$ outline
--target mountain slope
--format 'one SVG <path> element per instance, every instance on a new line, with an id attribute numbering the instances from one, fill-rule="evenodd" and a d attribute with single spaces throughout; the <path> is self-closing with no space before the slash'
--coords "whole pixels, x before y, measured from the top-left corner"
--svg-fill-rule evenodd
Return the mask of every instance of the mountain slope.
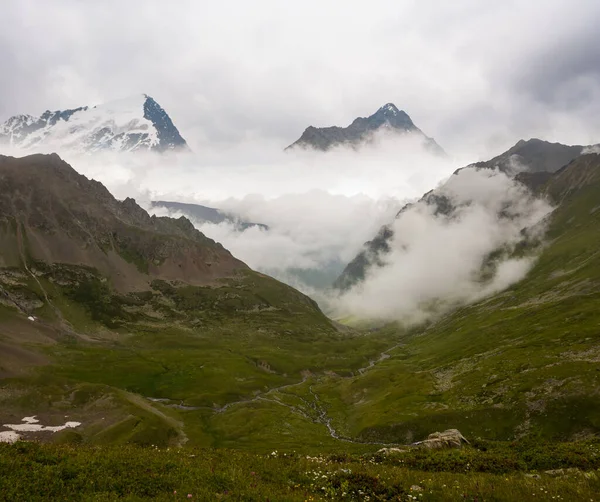
<path id="1" fill-rule="evenodd" d="M 219 244 L 207 238 L 195 229 L 188 220 L 151 217 L 129 198 L 120 203 L 99 183 L 81 176 L 55 154 L 16 158 L 0 156 L 0 241 L 4 247 L 0 264 L 6 266 L 17 266 L 25 253 L 33 260 L 94 267 L 116 282 L 119 287 L 134 288 L 149 282 L 143 276 L 202 284 L 209 283 L 214 279 L 231 276 L 236 270 L 248 268 Z"/>
<path id="2" fill-rule="evenodd" d="M 454 172 L 455 176 L 464 169 L 496 169 L 510 176 L 514 176 L 517 181 L 534 190 L 548 181 L 551 174 L 581 155 L 586 147 L 578 145 L 571 146 L 558 143 L 552 143 L 536 139 L 531 139 L 527 141 L 522 140 L 505 152 L 487 161 L 479 162 L 469 165 Z M 391 224 L 382 227 L 375 238 L 365 243 L 362 250 L 358 254 L 346 267 L 332 286 L 336 289 L 344 291 L 361 282 L 365 277 L 370 267 L 383 265 L 385 255 L 390 251 L 390 242 L 394 235 Z M 418 202 L 433 207 L 435 214 L 450 215 L 454 209 L 451 201 L 444 193 L 445 189 L 454 178 L 447 182 L 444 186 L 426 193 Z M 412 205 L 408 204 L 397 214 L 396 218 Z"/>
<path id="3" fill-rule="evenodd" d="M 238 230 L 242 231 L 252 227 L 258 227 L 264 230 L 268 230 L 269 226 L 259 223 L 255 223 L 244 221 L 233 215 L 224 212 L 218 209 L 197 204 L 184 203 L 169 201 L 152 201 L 150 205 L 154 208 L 164 208 L 171 212 L 181 213 L 195 222 L 200 224 L 205 223 L 211 223 L 218 224 L 223 222 L 227 222 L 235 225 Z"/>
<path id="4" fill-rule="evenodd" d="M 379 108 L 374 114 L 366 118 L 362 117 L 356 118 L 347 128 L 335 126 L 320 128 L 309 126 L 298 140 L 285 149 L 308 148 L 317 150 L 326 151 L 336 146 L 343 145 L 358 147 L 372 140 L 373 135 L 377 132 L 384 132 L 414 136 L 420 139 L 427 150 L 437 155 L 445 155 L 444 151 L 433 139 L 426 136 L 412 121 L 406 112 L 400 110 L 391 102 Z"/>
<path id="5" fill-rule="evenodd" d="M 140 151 L 145 150 L 160 152 L 187 149 L 187 145 L 165 110 L 150 96 L 144 94 L 92 107 L 82 107 L 60 111 L 46 111 L 39 117 L 24 115 L 13 116 L 0 126 L 0 146 L 4 145 L 29 151 L 52 150 L 71 150 L 83 152 L 114 151 Z"/>
<path id="6" fill-rule="evenodd" d="M 36 415 L 42 423 L 64 423 L 65 413 L 81 426 L 55 434 L 18 431 L 25 439 L 83 441 L 94 444 L 123 443 L 219 446 L 243 430 L 243 424 L 228 425 L 227 409 L 260 400 L 277 409 L 269 394 L 271 389 L 298 384 L 312 372 L 330 370 L 349 374 L 383 346 L 385 342 L 339 332 L 310 298 L 286 285 L 249 269 L 219 244 L 199 233 L 186 218 L 149 217 L 132 199 L 117 201 L 101 184 L 80 175 L 56 155 L 35 155 L 21 159 L 0 156 L 0 432 L 5 432 L 3 424 L 18 424 L 22 417 Z M 301 446 L 313 435 L 324 437 L 318 423 L 304 422 L 293 415 L 274 427 L 288 427 L 295 432 L 286 437 L 290 444 Z M 264 438 L 254 435 L 246 441 L 264 443 Z M 217 430 L 225 424 L 225 434 Z"/>
<path id="7" fill-rule="evenodd" d="M 210 284 L 195 286 L 184 280 L 152 279 L 146 289 L 122 292 L 97 269 L 31 257 L 25 226 L 36 228 L 35 233 L 68 234 L 68 247 L 85 246 L 75 228 L 80 217 L 91 230 L 90 243 L 117 219 L 143 227 L 144 216 L 133 202 L 119 203 L 84 178 L 54 166 L 38 165 L 50 174 L 41 183 L 81 187 L 93 206 L 65 215 L 51 185 L 49 199 L 40 202 L 51 215 L 40 228 L 33 208 L 38 197 L 28 187 L 39 182 L 33 177 L 4 184 L 0 216 L 5 215 L 5 236 L 0 254 L 6 265 L 0 267 L 0 424 L 18 424 L 22 417 L 35 415 L 45 424 L 64 423 L 65 414 L 82 425 L 56 434 L 24 433 L 25 437 L 49 441 L 96 444 L 197 445 L 273 452 L 275 448 L 303 451 L 375 451 L 384 443 L 411 443 L 438 429 L 458 428 L 468 439 L 579 439 L 600 434 L 599 310 L 600 262 L 600 155 L 583 155 L 561 169 L 537 189 L 558 205 L 550 218 L 546 244 L 527 278 L 505 291 L 459 309 L 429 325 L 409 330 L 393 325 L 368 333 L 338 332 L 308 297 L 274 280 L 243 267 Z M 200 243 L 180 220 L 158 219 L 148 229 L 158 240 L 187 239 Z M 22 162 L 56 160 L 56 156 L 36 156 Z"/>
<path id="8" fill-rule="evenodd" d="M 432 429 L 457 428 L 466 435 L 507 440 L 525 436 L 571 440 L 600 434 L 600 407 L 598 403 L 600 384 L 600 288 L 600 155 L 583 155 L 555 173 L 539 191 L 549 196 L 558 206 L 551 216 L 546 246 L 527 277 L 504 292 L 458 310 L 422 330 L 400 336 L 397 347 L 386 353 L 389 357 L 369 371 L 350 379 L 331 378 L 320 387 L 314 386 L 313 391 L 329 402 L 333 424 L 346 434 L 366 440 L 409 441 Z"/>
<path id="9" fill-rule="evenodd" d="M 572 160 L 583 153 L 584 149 L 589 148 L 581 145 L 566 145 L 559 143 L 553 143 L 534 138 L 527 140 L 521 140 L 505 152 L 487 161 L 476 163 L 472 165 L 476 167 L 497 168 L 501 171 L 512 175 L 522 172 L 534 173 L 543 172 L 553 173 L 570 162 Z"/>

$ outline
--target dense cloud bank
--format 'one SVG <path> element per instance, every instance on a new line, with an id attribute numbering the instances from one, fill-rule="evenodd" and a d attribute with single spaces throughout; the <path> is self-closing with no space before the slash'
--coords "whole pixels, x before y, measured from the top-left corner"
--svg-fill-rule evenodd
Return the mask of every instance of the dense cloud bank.
<path id="1" fill-rule="evenodd" d="M 466 169 L 461 171 L 438 190 L 438 194 L 447 196 L 456 208 L 449 215 L 435 214 L 435 206 L 420 202 L 402 212 L 393 224 L 394 237 L 391 243 L 391 252 L 384 257 L 385 267 L 371 267 L 365 281 L 335 300 L 334 305 L 339 316 L 392 319 L 407 322 L 419 322 L 459 305 L 479 299 L 504 289 L 524 277 L 534 262 L 534 257 L 517 258 L 512 253 L 517 245 L 525 239 L 536 240 L 543 238 L 544 218 L 552 209 L 546 202 L 533 197 L 526 188 L 502 173 L 486 169 Z"/>
<path id="2" fill-rule="evenodd" d="M 242 220 L 268 225 L 268 229 L 256 226 L 244 230 L 228 221 L 217 224 L 190 219 L 199 230 L 219 242 L 254 269 L 267 273 L 313 296 L 327 312 L 336 317 L 382 318 L 416 322 L 447 309 L 503 289 L 522 278 L 533 262 L 532 258 L 510 258 L 510 252 L 523 237 L 522 229 L 535 226 L 551 209 L 544 201 L 534 199 L 525 188 L 506 175 L 489 169 L 463 169 L 456 175 L 450 175 L 468 160 L 436 157 L 428 154 L 415 139 L 383 137 L 358 152 L 348 148 L 339 148 L 325 154 L 313 152 L 283 152 L 271 144 L 248 143 L 235 149 L 213 149 L 197 154 L 161 156 L 150 154 L 62 155 L 79 171 L 104 183 L 118 198 L 133 197 L 153 214 L 179 217 L 182 213 L 151 207 L 151 200 L 167 200 L 194 203 L 217 208 Z M 374 237 L 381 226 L 391 222 L 394 230 L 391 253 L 384 257 L 385 267 L 371 269 L 365 282 L 340 297 L 329 289 L 344 267 L 362 248 L 364 242 Z M 435 213 L 434 209 L 421 201 L 394 219 L 400 208 L 435 186 L 438 194 L 446 196 L 457 209 L 448 216 Z M 490 254 L 504 249 L 502 258 L 486 269 L 482 279 L 482 268 Z"/>

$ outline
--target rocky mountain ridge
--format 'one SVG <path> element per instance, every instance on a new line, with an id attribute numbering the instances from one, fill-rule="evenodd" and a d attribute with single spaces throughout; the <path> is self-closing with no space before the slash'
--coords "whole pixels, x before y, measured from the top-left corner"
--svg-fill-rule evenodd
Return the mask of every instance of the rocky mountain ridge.
<path id="1" fill-rule="evenodd" d="M 263 230 L 269 230 L 268 226 L 264 224 L 245 221 L 236 215 L 231 214 L 216 208 L 205 206 L 198 204 L 185 203 L 172 201 L 151 201 L 151 208 L 161 208 L 166 209 L 172 213 L 181 213 L 198 224 L 208 223 L 219 224 L 225 222 L 232 224 L 239 231 L 243 231 L 249 228 L 257 227 Z"/>
<path id="2" fill-rule="evenodd" d="M 337 146 L 343 145 L 358 148 L 373 140 L 373 135 L 380 132 L 415 137 L 420 140 L 426 150 L 436 155 L 444 156 L 445 152 L 433 139 L 425 135 L 414 123 L 406 112 L 397 108 L 393 103 L 387 103 L 381 107 L 373 114 L 368 117 L 358 117 L 347 127 L 332 126 L 318 128 L 311 125 L 305 130 L 299 139 L 285 149 L 290 150 L 297 148 L 311 149 L 325 151 Z"/>
<path id="3" fill-rule="evenodd" d="M 94 267 L 113 280 L 118 288 L 127 289 L 143 288 L 153 278 L 177 280 L 199 284 L 209 283 L 217 278 L 230 276 L 237 270 L 245 270 L 247 266 L 235 258 L 219 244 L 199 233 L 186 218 L 173 219 L 148 215 L 133 199 L 116 200 L 102 184 L 79 174 L 56 154 L 47 155 L 38 154 L 20 158 L 0 156 L 0 241 L 3 251 L 0 257 L 0 266 L 19 266 L 25 253 L 31 260 Z"/>

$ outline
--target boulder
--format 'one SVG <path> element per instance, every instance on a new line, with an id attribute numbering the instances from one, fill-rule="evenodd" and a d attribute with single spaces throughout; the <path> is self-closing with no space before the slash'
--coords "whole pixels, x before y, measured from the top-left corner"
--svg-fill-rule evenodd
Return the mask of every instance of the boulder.
<path id="1" fill-rule="evenodd" d="M 385 447 L 380 449 L 377 453 L 381 453 L 385 455 L 389 455 L 399 453 L 404 453 L 408 451 L 407 449 L 394 447 Z"/>
<path id="2" fill-rule="evenodd" d="M 415 446 L 422 448 L 429 449 L 458 448 L 462 447 L 463 442 L 464 443 L 470 444 L 465 437 L 456 429 L 450 429 L 445 431 L 432 433 L 425 440 L 412 444 Z"/>

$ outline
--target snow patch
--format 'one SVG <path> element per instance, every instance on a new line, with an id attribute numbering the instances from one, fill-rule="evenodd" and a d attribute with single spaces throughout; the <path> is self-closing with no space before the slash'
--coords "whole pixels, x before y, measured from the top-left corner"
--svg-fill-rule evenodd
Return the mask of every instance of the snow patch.
<path id="1" fill-rule="evenodd" d="M 386 114 L 390 114 L 394 116 L 397 116 L 398 112 L 398 110 L 395 105 L 391 104 L 393 103 L 389 103 L 385 105 L 380 109 Z"/>
<path id="2" fill-rule="evenodd" d="M 62 425 L 58 426 L 45 426 L 39 423 L 39 420 L 34 416 L 29 417 L 24 417 L 21 424 L 3 424 L 4 427 L 11 429 L 11 431 L 6 431 L 0 432 L 0 442 L 14 442 L 20 439 L 21 435 L 16 432 L 57 432 L 69 428 L 75 428 L 81 425 L 81 422 L 69 421 Z"/>
<path id="3" fill-rule="evenodd" d="M 15 432 L 11 431 L 3 431 L 1 432 L 0 433 L 0 443 L 13 443 L 19 440 L 20 439 L 20 435 Z"/>

